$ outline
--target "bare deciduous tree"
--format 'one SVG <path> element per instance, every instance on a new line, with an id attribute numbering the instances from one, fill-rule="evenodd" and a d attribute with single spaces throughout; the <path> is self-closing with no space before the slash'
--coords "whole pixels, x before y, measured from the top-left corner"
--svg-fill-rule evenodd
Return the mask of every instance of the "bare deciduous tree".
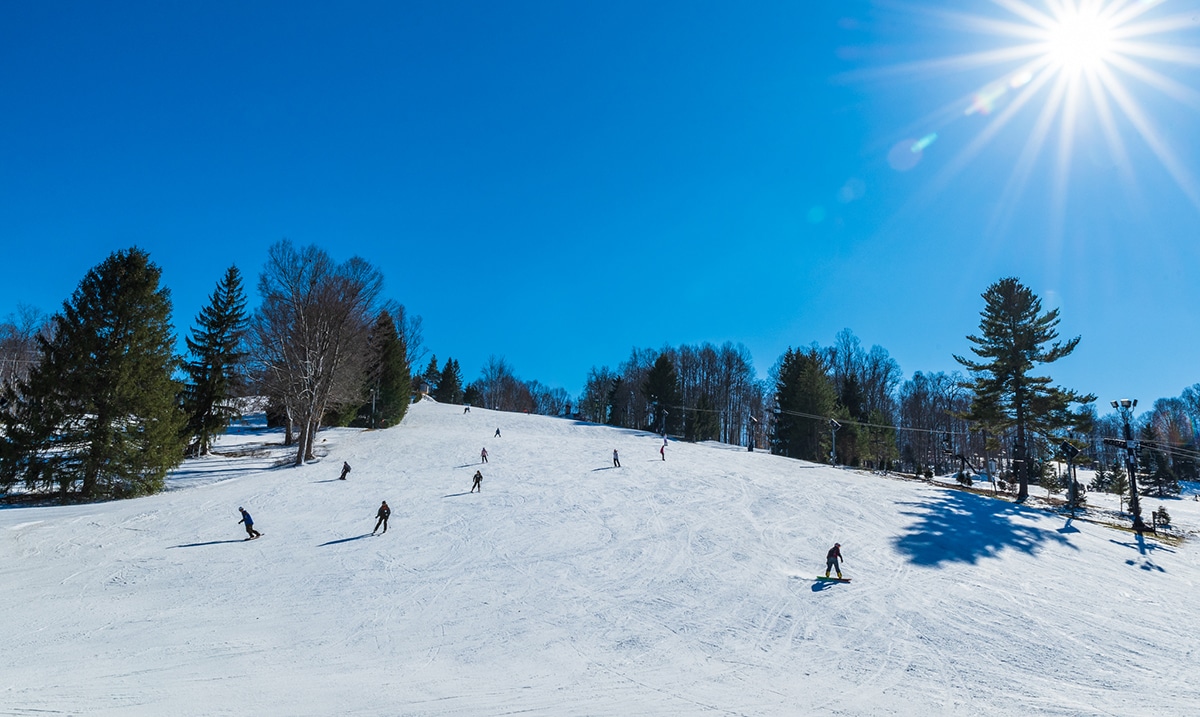
<path id="1" fill-rule="evenodd" d="M 262 303 L 254 321 L 253 332 L 263 391 L 284 406 L 288 421 L 288 436 L 297 431 L 296 466 L 314 457 L 312 442 L 326 411 L 363 401 L 366 344 L 382 285 L 382 275 L 365 260 L 355 257 L 337 265 L 324 250 L 312 245 L 298 251 L 287 239 L 271 247 L 259 284 Z"/>

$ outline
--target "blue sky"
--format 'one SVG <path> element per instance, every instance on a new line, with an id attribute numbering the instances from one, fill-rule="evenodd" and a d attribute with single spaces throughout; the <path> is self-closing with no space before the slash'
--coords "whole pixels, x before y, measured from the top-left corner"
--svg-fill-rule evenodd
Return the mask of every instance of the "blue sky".
<path id="1" fill-rule="evenodd" d="M 621 363 L 631 348 L 733 340 L 749 347 L 761 377 L 789 345 L 830 344 L 842 327 L 888 349 L 906 373 L 956 369 L 950 354 L 966 352 L 989 283 L 1017 275 L 1062 314 L 1063 336 L 1083 335 L 1079 349 L 1050 370 L 1056 381 L 1102 399 L 1172 397 L 1200 379 L 1194 271 L 1200 267 L 1200 195 L 1193 175 L 1200 166 L 1200 61 L 1184 49 L 1200 40 L 1200 0 L 1118 2 L 1140 34 L 1096 73 L 1119 79 L 1106 92 L 1056 104 L 1054 65 L 1021 74 L 1030 58 L 1003 55 L 1052 11 L 1036 0 L 899 3 L 841 0 L 835 3 L 558 2 L 132 3 L 7 2 L 0 7 L 0 237 L 5 257 L 0 316 L 22 303 L 56 312 L 86 271 L 115 250 L 136 245 L 151 252 L 174 295 L 177 330 L 185 331 L 226 267 L 236 262 L 253 285 L 273 241 L 320 245 L 340 260 L 358 254 L 383 270 L 389 295 L 423 317 L 427 349 L 457 358 L 471 380 L 490 354 L 506 357 L 521 377 L 578 391 L 590 366 Z"/>

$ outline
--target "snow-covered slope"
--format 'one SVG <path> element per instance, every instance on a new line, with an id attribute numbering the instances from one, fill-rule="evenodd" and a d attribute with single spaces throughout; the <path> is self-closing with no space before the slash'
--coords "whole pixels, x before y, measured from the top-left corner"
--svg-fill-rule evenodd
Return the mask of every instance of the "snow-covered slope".
<path id="1" fill-rule="evenodd" d="M 0 714 L 173 715 L 944 715 L 1186 715 L 1200 711 L 1197 585 L 1200 580 L 1196 544 L 1139 543 L 1130 533 L 923 483 L 838 470 L 722 446 L 670 443 L 662 461 L 656 436 L 541 417 L 424 403 L 415 406 L 402 426 L 379 432 L 322 432 L 324 460 L 301 468 L 271 468 L 271 456 L 213 458 L 185 463 L 169 492 L 149 498 L 98 505 L 0 509 Z M 843 547 L 850 584 L 817 583 L 826 551 L 837 540 Z M 237 507 L 250 510 L 264 538 L 244 543 Z M 388 534 L 370 537 L 380 500 L 394 508 Z M 1169 502 L 1175 521 L 1197 525 L 1197 502 Z M 483 470 L 482 494 L 467 493 L 476 469 Z M 347 481 L 336 480 L 343 459 L 354 467 Z M 610 467 L 614 447 L 624 466 Z M 486 445 L 491 462 L 477 465 Z"/>

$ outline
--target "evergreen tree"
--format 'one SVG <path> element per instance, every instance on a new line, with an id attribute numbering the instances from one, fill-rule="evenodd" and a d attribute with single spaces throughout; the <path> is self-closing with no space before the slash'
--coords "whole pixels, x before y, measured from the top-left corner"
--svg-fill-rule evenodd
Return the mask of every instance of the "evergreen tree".
<path id="1" fill-rule="evenodd" d="M 441 380 L 436 355 L 431 355 L 429 363 L 419 379 L 427 384 L 430 395 L 434 395 L 433 394 Z"/>
<path id="2" fill-rule="evenodd" d="M 482 405 L 483 397 L 483 393 L 478 382 L 473 382 L 464 389 L 463 400 L 464 403 L 471 406 L 478 406 Z"/>
<path id="3" fill-rule="evenodd" d="M 432 395 L 438 401 L 442 403 L 457 404 L 462 402 L 463 394 L 461 372 L 458 362 L 452 358 L 447 359 L 438 375 L 440 379 Z"/>
<path id="4" fill-rule="evenodd" d="M 368 402 L 359 408 L 355 424 L 370 427 L 384 427 L 397 425 L 403 418 L 411 401 L 411 369 L 408 362 L 406 345 L 395 319 L 387 309 L 380 311 L 368 337 L 368 348 L 370 356 L 367 372 L 367 391 Z"/>
<path id="5" fill-rule="evenodd" d="M 1015 429 L 1013 452 L 1014 469 L 1019 486 L 1018 502 L 1027 499 L 1030 474 L 1029 433 L 1049 434 L 1069 426 L 1087 430 L 1081 424 L 1087 413 L 1073 413 L 1070 408 L 1073 403 L 1085 404 L 1094 401 L 1096 397 L 1049 385 L 1051 378 L 1029 375 L 1035 365 L 1051 363 L 1070 354 L 1078 344 L 1079 337 L 1057 343 L 1058 308 L 1043 313 L 1040 298 L 1014 278 L 1004 278 L 990 286 L 984 294 L 985 308 L 981 313 L 980 336 L 968 336 L 973 352 L 984 361 L 971 360 L 955 355 L 954 359 L 973 373 L 974 400 L 968 418 L 992 430 Z"/>
<path id="6" fill-rule="evenodd" d="M 818 349 L 796 350 L 789 348 L 781 359 L 776 371 L 775 400 L 779 412 L 771 439 L 772 453 L 813 461 L 825 461 L 829 453 L 828 417 L 832 416 L 835 409 L 836 397 L 834 387 L 828 376 L 825 360 Z"/>
<path id="7" fill-rule="evenodd" d="M 1147 424 L 1141 432 L 1143 440 L 1148 442 L 1147 450 L 1142 451 L 1147 463 L 1145 476 L 1142 487 L 1145 493 L 1154 495 L 1160 498 L 1170 495 L 1178 495 L 1182 490 L 1171 464 L 1170 458 L 1164 451 L 1157 447 L 1157 434 L 1152 424 Z"/>
<path id="8" fill-rule="evenodd" d="M 195 456 L 208 454 L 215 435 L 225 430 L 238 413 L 232 402 L 243 382 L 241 366 L 246 353 L 242 350 L 247 327 L 246 300 L 240 273 L 236 266 L 231 265 L 196 319 L 196 325 L 186 343 L 193 359 L 183 364 L 188 378 L 182 397 L 184 410 L 187 416 L 186 434 L 190 450 Z"/>
<path id="9" fill-rule="evenodd" d="M 1113 469 L 1110 474 L 1111 477 L 1109 487 L 1109 492 L 1118 496 L 1124 501 L 1125 497 L 1129 495 L 1130 489 L 1130 485 L 1126 474 L 1119 464 L 1114 464 Z"/>
<path id="10" fill-rule="evenodd" d="M 654 422 L 652 427 L 656 432 L 677 433 L 682 412 L 678 378 L 674 364 L 668 355 L 664 353 L 659 355 L 649 372 L 642 388 L 642 392 L 648 402 L 652 404 Z"/>
<path id="11" fill-rule="evenodd" d="M 2 415 L 6 482 L 21 478 L 34 491 L 56 487 L 64 498 L 74 489 L 87 500 L 147 494 L 161 490 L 167 472 L 182 460 L 184 415 L 177 402 L 180 386 L 171 376 L 178 366 L 170 323 L 171 304 L 168 290 L 159 286 L 161 272 L 145 252 L 136 248 L 117 252 L 88 272 L 60 314 L 53 317 L 53 335 L 39 340 L 40 359 L 26 380 L 8 388 L 8 401 Z"/>

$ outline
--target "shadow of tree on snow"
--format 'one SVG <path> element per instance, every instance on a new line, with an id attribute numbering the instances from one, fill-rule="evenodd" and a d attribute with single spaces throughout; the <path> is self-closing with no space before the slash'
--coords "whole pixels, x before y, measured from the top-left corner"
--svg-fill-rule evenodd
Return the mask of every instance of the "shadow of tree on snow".
<path id="1" fill-rule="evenodd" d="M 902 510 L 902 514 L 915 517 L 916 521 L 894 541 L 896 548 L 914 564 L 934 567 L 951 562 L 975 563 L 985 558 L 995 557 L 1007 548 L 1033 555 L 1041 545 L 1050 542 L 1071 545 L 1066 536 L 1057 530 L 1038 527 L 1021 518 L 1042 517 L 1042 513 L 1015 504 L 951 489 L 929 502 L 901 502 L 901 506 L 908 506 L 912 510 Z"/>

